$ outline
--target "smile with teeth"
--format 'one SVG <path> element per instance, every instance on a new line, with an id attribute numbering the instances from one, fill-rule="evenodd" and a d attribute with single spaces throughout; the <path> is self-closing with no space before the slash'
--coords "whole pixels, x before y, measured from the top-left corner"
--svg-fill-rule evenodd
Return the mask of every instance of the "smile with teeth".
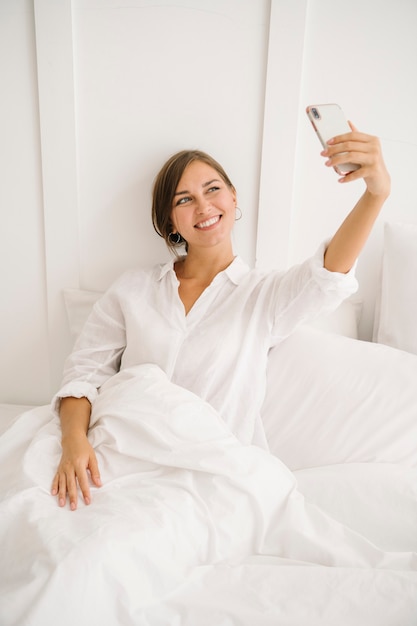
<path id="1" fill-rule="evenodd" d="M 221 216 L 217 215 L 205 221 L 199 223 L 195 225 L 196 228 L 201 229 L 205 229 L 210 227 L 219 222 Z"/>

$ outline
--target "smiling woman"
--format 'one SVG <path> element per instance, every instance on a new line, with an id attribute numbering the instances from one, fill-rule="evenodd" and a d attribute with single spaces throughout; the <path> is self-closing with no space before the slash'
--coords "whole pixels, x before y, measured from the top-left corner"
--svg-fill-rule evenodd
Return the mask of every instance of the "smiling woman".
<path id="1" fill-rule="evenodd" d="M 358 287 L 352 268 L 388 193 L 389 177 L 384 165 L 378 140 L 355 130 L 335 138 L 325 154 L 327 167 L 337 164 L 340 152 L 349 152 L 349 161 L 360 165 L 359 169 L 345 177 L 346 183 L 361 176 L 366 184 L 366 191 L 330 241 L 322 245 L 315 256 L 283 273 L 250 269 L 234 252 L 231 236 L 236 217 L 237 193 L 224 169 L 206 153 L 198 151 L 181 151 L 170 158 L 156 177 L 153 193 L 152 218 L 155 229 L 175 254 L 171 261 L 148 270 L 133 270 L 124 274 L 96 304 L 66 364 L 63 384 L 54 401 L 60 412 L 62 435 L 62 457 L 51 489 L 62 507 L 69 495 L 71 509 L 77 508 L 78 487 L 86 503 L 90 503 L 89 472 L 96 487 L 101 484 L 96 455 L 88 439 L 91 406 L 103 384 L 121 370 L 150 362 L 163 370 L 172 382 L 191 391 L 216 409 L 238 439 L 245 444 L 267 446 L 260 415 L 266 381 L 267 360 L 270 349 L 303 324 L 320 314 L 334 309 Z M 185 246 L 185 254 L 180 256 L 177 249 Z"/>
<path id="2" fill-rule="evenodd" d="M 183 184 L 187 181 L 181 180 L 187 167 L 193 163 L 206 164 L 212 171 L 212 175 L 201 184 L 209 186 L 208 192 L 215 190 L 210 188 L 211 183 L 220 182 L 235 193 L 235 189 L 227 174 L 223 168 L 216 160 L 206 153 L 198 150 L 185 150 L 173 155 L 166 163 L 160 171 L 154 182 L 152 212 L 152 222 L 157 233 L 162 236 L 170 249 L 175 252 L 176 248 L 186 245 L 188 249 L 187 240 L 183 237 L 169 237 L 175 232 L 172 220 L 173 207 L 187 202 L 189 194 L 188 188 Z"/>
<path id="3" fill-rule="evenodd" d="M 179 284 L 179 294 L 187 314 L 197 300 L 218 273 L 226 269 L 232 262 L 234 258 L 231 235 L 235 219 L 236 193 L 234 189 L 218 177 L 216 170 L 205 162 L 195 160 L 187 166 L 178 184 L 178 189 L 175 193 L 171 217 L 174 233 L 181 233 L 181 238 L 187 242 L 187 256 L 173 264 Z"/>
<path id="4" fill-rule="evenodd" d="M 235 219 L 236 197 L 235 191 L 216 175 L 216 171 L 205 163 L 198 161 L 193 161 L 185 170 L 178 184 L 179 191 L 175 192 L 171 219 L 173 226 L 173 232 L 179 232 L 188 245 L 188 255 L 196 253 L 200 246 L 208 247 L 221 244 L 226 254 L 232 255 L 231 232 Z"/>

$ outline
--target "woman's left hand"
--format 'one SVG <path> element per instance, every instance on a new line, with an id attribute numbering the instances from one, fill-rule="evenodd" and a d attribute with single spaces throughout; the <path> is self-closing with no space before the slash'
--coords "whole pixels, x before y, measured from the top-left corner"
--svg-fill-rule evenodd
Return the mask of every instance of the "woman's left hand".
<path id="1" fill-rule="evenodd" d="M 359 165 L 359 169 L 343 176 L 339 180 L 339 182 L 346 183 L 363 178 L 366 184 L 368 192 L 373 195 L 387 198 L 390 192 L 390 176 L 383 159 L 380 142 L 378 138 L 358 131 L 353 124 L 349 122 L 352 132 L 337 136 L 330 140 L 326 149 L 321 152 L 321 155 L 327 157 L 325 165 L 329 167 L 336 167 L 345 163 L 353 163 Z"/>

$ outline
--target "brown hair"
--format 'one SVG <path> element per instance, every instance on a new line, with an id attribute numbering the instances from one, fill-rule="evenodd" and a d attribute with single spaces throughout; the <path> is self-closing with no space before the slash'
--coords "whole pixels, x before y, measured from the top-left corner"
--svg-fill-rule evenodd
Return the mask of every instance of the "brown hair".
<path id="1" fill-rule="evenodd" d="M 165 241 L 169 249 L 176 254 L 176 249 L 184 244 L 187 248 L 187 242 L 181 237 L 177 244 L 171 240 L 169 236 L 172 232 L 173 226 L 171 219 L 172 205 L 175 193 L 179 182 L 187 166 L 194 161 L 200 161 L 205 163 L 217 171 L 221 178 L 234 191 L 234 187 L 225 171 L 219 163 L 206 153 L 198 150 L 183 150 L 171 156 L 161 169 L 155 179 L 153 188 L 152 211 L 152 222 L 155 230 Z"/>

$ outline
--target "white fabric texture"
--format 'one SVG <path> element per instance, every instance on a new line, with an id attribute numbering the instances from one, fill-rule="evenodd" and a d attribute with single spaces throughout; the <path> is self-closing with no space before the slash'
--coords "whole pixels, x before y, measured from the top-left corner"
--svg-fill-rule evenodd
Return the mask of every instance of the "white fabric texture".
<path id="1" fill-rule="evenodd" d="M 384 223 L 384 243 L 380 291 L 376 307 L 374 341 L 417 354 L 417 224 L 407 223 Z"/>
<path id="2" fill-rule="evenodd" d="M 323 268 L 324 243 L 314 257 L 284 273 L 251 270 L 238 256 L 224 272 L 219 273 L 186 315 L 178 293 L 178 282 L 171 262 L 148 271 L 134 270 L 123 275 L 95 305 L 72 354 L 67 361 L 62 387 L 56 396 L 86 396 L 92 402 L 100 386 L 118 370 L 142 363 L 157 364 L 172 381 L 192 391 L 219 411 L 237 437 L 244 443 L 266 444 L 260 419 L 260 409 L 265 391 L 268 350 L 290 334 L 296 327 L 319 314 L 333 309 L 358 288 L 353 270 L 346 275 L 329 272 Z"/>
<path id="3" fill-rule="evenodd" d="M 333 464 L 363 462 L 399 463 L 417 466 L 417 356 L 384 345 L 361 341 L 304 328 L 298 330 L 279 345 L 272 349 L 269 356 L 267 393 L 262 410 L 262 418 L 270 448 L 291 470 Z"/>
<path id="4" fill-rule="evenodd" d="M 56 623 L 66 626 L 100 623 L 104 626 L 155 626 L 159 624 L 246 626 L 283 624 L 333 626 L 414 626 L 417 613 L 417 534 L 400 537 L 400 550 L 394 537 L 384 539 L 389 546 L 386 551 L 375 543 L 372 526 L 364 524 L 369 536 L 363 536 L 323 512 L 301 494 L 293 475 L 276 457 L 258 447 L 244 445 L 237 440 L 216 411 L 193 394 L 171 383 L 157 366 L 145 365 L 125 369 L 104 384 L 94 405 L 89 436 L 98 456 L 104 487 L 93 490 L 93 503 L 74 512 L 58 507 L 48 490 L 60 456 L 58 420 L 47 407 L 23 415 L 1 439 L 0 516 L 0 538 L 2 549 L 0 623 L 27 626 Z M 417 498 L 403 499 L 402 514 L 416 519 Z M 415 496 L 416 470 L 407 467 L 406 484 L 410 486 Z M 401 486 L 391 497 L 393 507 L 401 496 Z M 369 482 L 375 485 L 379 471 L 375 471 Z M 397 483 L 405 470 L 397 469 Z M 304 473 L 304 489 L 310 489 Z M 366 494 L 371 500 L 372 488 Z"/>
<path id="5" fill-rule="evenodd" d="M 363 304 L 362 300 L 355 295 L 343 301 L 335 310 L 318 316 L 306 324 L 313 328 L 334 334 L 338 334 L 356 339 L 358 338 L 358 328 L 361 317 Z M 77 289 L 64 289 L 63 293 L 68 320 L 69 330 L 74 344 L 80 335 L 96 301 L 104 294 L 100 292 Z"/>
<path id="6" fill-rule="evenodd" d="M 333 518 L 345 524 L 357 532 L 367 537 L 371 537 L 378 546 L 387 551 L 396 550 L 407 550 L 416 541 L 417 517 L 417 470 L 404 465 L 383 463 L 348 463 L 305 469 L 294 472 L 299 489 L 305 497 L 316 504 Z"/>
<path id="7" fill-rule="evenodd" d="M 19 418 L 22 413 L 29 410 L 34 407 L 31 405 L 21 405 L 0 403 L 0 434 L 2 434 L 9 428 L 13 421 Z"/>

